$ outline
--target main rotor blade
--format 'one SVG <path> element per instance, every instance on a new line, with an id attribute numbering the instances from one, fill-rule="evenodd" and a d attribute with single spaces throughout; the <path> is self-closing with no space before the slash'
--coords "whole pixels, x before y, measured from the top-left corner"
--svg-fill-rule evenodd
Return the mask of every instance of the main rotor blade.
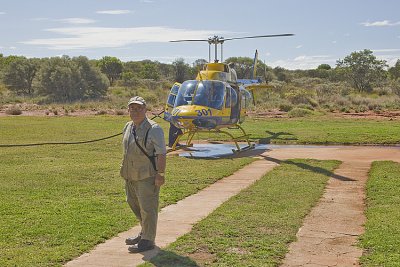
<path id="1" fill-rule="evenodd" d="M 224 41 L 232 40 L 245 39 L 257 38 L 274 37 L 279 37 L 288 36 L 292 36 L 295 34 L 276 34 L 274 35 L 267 35 L 251 36 L 244 37 L 228 38 L 224 38 Z"/>
<path id="2" fill-rule="evenodd" d="M 188 39 L 184 40 L 172 40 L 168 42 L 192 42 L 203 41 L 207 42 L 210 40 L 206 39 Z"/>

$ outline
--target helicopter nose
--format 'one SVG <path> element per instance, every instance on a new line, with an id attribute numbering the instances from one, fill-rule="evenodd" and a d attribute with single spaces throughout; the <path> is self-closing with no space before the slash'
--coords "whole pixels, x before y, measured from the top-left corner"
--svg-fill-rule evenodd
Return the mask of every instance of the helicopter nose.
<path id="1" fill-rule="evenodd" d="M 192 120 L 193 125 L 194 125 L 199 128 L 214 128 L 216 127 L 216 123 L 215 121 L 199 118 L 197 118 Z"/>

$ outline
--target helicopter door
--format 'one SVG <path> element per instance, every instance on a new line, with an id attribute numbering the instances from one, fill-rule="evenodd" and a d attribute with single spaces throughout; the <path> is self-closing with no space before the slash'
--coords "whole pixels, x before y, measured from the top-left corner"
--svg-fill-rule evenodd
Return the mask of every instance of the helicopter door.
<path id="1" fill-rule="evenodd" d="M 231 114 L 230 119 L 231 123 L 237 123 L 239 119 L 240 115 L 239 111 L 240 107 L 240 104 L 238 100 L 238 95 L 236 91 L 232 88 L 230 88 L 230 89 Z"/>
<path id="2" fill-rule="evenodd" d="M 179 89 L 181 85 L 180 83 L 176 82 L 172 87 L 170 91 L 170 93 L 168 97 L 167 102 L 165 106 L 164 118 L 166 121 L 170 121 L 171 113 L 173 108 L 176 101 L 177 96 Z"/>

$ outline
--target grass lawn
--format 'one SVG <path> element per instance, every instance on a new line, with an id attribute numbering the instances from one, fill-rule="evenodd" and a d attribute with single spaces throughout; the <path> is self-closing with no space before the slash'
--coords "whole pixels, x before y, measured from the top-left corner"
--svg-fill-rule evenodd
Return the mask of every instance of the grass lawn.
<path id="1" fill-rule="evenodd" d="M 387 145 L 400 143 L 400 124 L 398 120 L 357 118 L 337 118 L 330 115 L 316 115 L 311 117 L 299 118 L 247 118 L 242 125 L 245 130 L 250 136 L 251 140 L 264 144 L 309 144 L 330 145 L 342 144 L 347 145 L 370 144 L 376 144 Z M 207 134 L 199 134 L 196 138 L 216 140 L 228 140 L 227 135 L 219 134 L 213 135 Z M 235 136 L 242 136 L 240 130 L 229 130 Z"/>
<path id="2" fill-rule="evenodd" d="M 267 174 L 260 180 L 226 202 L 206 218 L 194 226 L 191 232 L 183 236 L 163 250 L 157 256 L 141 266 L 278 266 L 288 251 L 288 245 L 295 240 L 295 236 L 304 218 L 320 198 L 329 176 L 338 165 L 339 161 L 295 160 L 288 160 Z"/>
<path id="3" fill-rule="evenodd" d="M 121 138 L 117 137 L 100 142 L 81 145 L 47 146 L 0 148 L 0 266 L 57 266 L 77 256 L 103 241 L 132 226 L 136 223 L 125 201 L 123 182 L 119 175 L 119 166 L 121 159 Z M 193 232 L 180 239 L 155 259 L 179 262 L 196 260 L 200 264 L 209 263 L 220 266 L 238 266 L 231 261 L 238 260 L 244 266 L 252 265 L 257 266 L 265 262 L 276 265 L 286 252 L 287 244 L 292 241 L 302 219 L 319 197 L 327 179 L 323 168 L 331 172 L 338 162 L 303 161 L 287 162 L 250 188 L 226 203 L 211 216 L 195 227 Z M 397 121 L 354 119 L 341 119 L 321 117 L 286 119 L 248 119 L 243 125 L 252 138 L 262 143 L 323 144 L 355 144 L 362 143 L 387 144 L 400 143 L 400 125 Z M 59 117 L 20 117 L 0 117 L 0 144 L 17 144 L 42 142 L 78 141 L 95 139 L 115 134 L 121 131 L 128 118 L 124 116 Z M 167 183 L 161 191 L 161 207 L 173 203 L 232 173 L 253 159 L 196 160 L 168 156 Z M 167 131 L 168 123 L 161 122 L 162 127 Z M 204 172 L 210 168 L 213 172 Z"/>
<path id="4" fill-rule="evenodd" d="M 400 144 L 400 125 L 399 121 L 391 121 L 383 119 L 378 120 L 362 118 L 335 118 L 329 115 L 325 116 L 315 116 L 304 118 L 292 118 L 281 119 L 277 118 L 261 119 L 251 118 L 245 121 L 243 125 L 248 133 L 251 134 L 251 139 L 258 141 L 265 144 L 271 143 L 284 144 Z"/>
<path id="5" fill-rule="evenodd" d="M 364 250 L 364 254 L 361 258 L 361 262 L 363 266 L 399 266 L 400 262 L 400 170 L 400 163 L 385 161 L 373 163 L 369 178 L 367 185 L 367 204 L 366 217 L 367 215 L 366 231 L 360 240 L 360 245 Z"/>
<path id="6" fill-rule="evenodd" d="M 97 244 L 136 224 L 132 213 L 125 202 L 122 178 L 118 177 L 121 158 L 121 138 L 114 138 L 105 141 L 82 145 L 21 147 L 13 148 L 0 148 L 0 219 L 0 266 L 58 266 L 90 249 Z M 127 118 L 99 116 L 78 118 L 64 117 L 57 118 L 33 117 L 0 118 L 0 131 L 1 143 L 25 143 L 55 141 L 71 141 L 92 139 L 114 134 L 122 129 Z M 177 157 L 168 157 L 167 183 L 161 190 L 161 206 L 171 204 L 203 188 L 219 179 L 232 173 L 253 160 L 248 158 L 229 160 L 196 160 Z M 212 174 L 198 171 L 206 168 L 213 168 Z"/>

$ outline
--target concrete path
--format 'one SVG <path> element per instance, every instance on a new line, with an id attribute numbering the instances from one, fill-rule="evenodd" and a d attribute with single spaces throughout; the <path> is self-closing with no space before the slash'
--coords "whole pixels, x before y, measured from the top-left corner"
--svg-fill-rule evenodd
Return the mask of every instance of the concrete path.
<path id="1" fill-rule="evenodd" d="M 319 159 L 337 159 L 343 161 L 328 182 L 325 192 L 318 204 L 305 219 L 303 225 L 297 233 L 297 241 L 291 244 L 282 265 L 284 267 L 302 267 L 359 266 L 359 258 L 362 254 L 362 250 L 356 246 L 358 236 L 364 232 L 364 224 L 366 219 L 364 215 L 365 203 L 365 186 L 372 161 L 379 160 L 387 160 L 400 161 L 400 148 L 364 147 L 332 147 L 320 149 L 308 148 L 276 149 L 267 154 L 271 160 L 303 157 Z"/>
<path id="2" fill-rule="evenodd" d="M 155 256 L 159 252 L 160 247 L 164 247 L 173 242 L 179 237 L 190 231 L 193 225 L 205 217 L 224 202 L 259 179 L 277 164 L 271 161 L 259 160 L 243 168 L 232 175 L 221 180 L 215 183 L 194 195 L 188 197 L 174 205 L 167 206 L 160 211 L 159 218 L 156 243 L 158 247 L 153 250 L 138 254 L 133 254 L 129 253 L 125 244 L 125 239 L 130 236 L 134 236 L 140 231 L 140 227 L 134 227 L 128 231 L 121 233 L 116 237 L 109 240 L 99 245 L 93 250 L 66 264 L 67 267 L 78 266 L 92 267 L 97 266 L 117 267 L 130 266 L 135 266 Z"/>
<path id="3" fill-rule="evenodd" d="M 159 247 L 153 250 L 139 254 L 129 254 L 124 241 L 126 237 L 135 235 L 140 231 L 139 227 L 135 227 L 102 244 L 98 245 L 95 249 L 66 264 L 66 266 L 113 266 L 117 267 L 128 266 L 135 266 L 155 256 L 159 250 L 174 241 L 180 236 L 190 231 L 193 225 L 205 217 L 225 201 L 253 183 L 278 164 L 281 160 L 297 158 L 310 158 L 326 160 L 333 159 L 341 160 L 343 163 L 329 181 L 324 194 L 319 203 L 306 218 L 302 227 L 297 234 L 298 240 L 290 245 L 290 251 L 286 256 L 283 266 L 357 266 L 362 251 L 355 246 L 358 236 L 363 233 L 365 198 L 365 183 L 371 162 L 377 160 L 391 160 L 400 162 L 400 148 L 370 147 L 329 147 L 271 146 L 271 150 L 266 152 L 261 156 L 266 160 L 259 160 L 245 167 L 234 174 L 221 180 L 207 188 L 175 204 L 162 209 L 159 216 L 159 224 L 156 243 Z"/>
<path id="4" fill-rule="evenodd" d="M 297 234 L 297 242 L 292 243 L 289 248 L 290 252 L 287 254 L 282 266 L 358 266 L 358 259 L 362 254 L 362 250 L 354 246 L 357 242 L 357 237 L 363 233 L 363 224 L 365 223 L 364 208 L 364 188 L 368 175 L 368 171 L 370 167 L 370 163 L 366 162 L 353 162 L 345 161 L 335 172 L 337 178 L 332 178 L 329 180 L 323 196 L 319 203 L 306 218 L 303 225 Z"/>

